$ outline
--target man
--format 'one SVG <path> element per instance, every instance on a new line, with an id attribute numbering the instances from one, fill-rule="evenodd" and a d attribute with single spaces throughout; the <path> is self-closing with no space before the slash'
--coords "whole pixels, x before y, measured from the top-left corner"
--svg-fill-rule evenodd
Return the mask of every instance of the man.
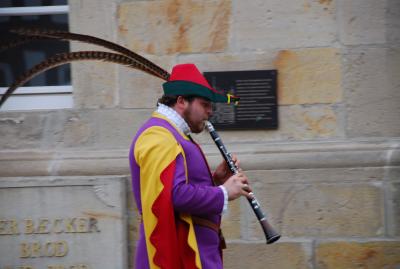
<path id="1" fill-rule="evenodd" d="M 159 101 L 158 107 L 151 117 L 138 131 L 133 141 L 130 152 L 130 161 L 134 196 L 141 217 L 140 234 L 135 261 L 137 269 L 158 268 L 176 269 L 191 268 L 214 269 L 222 268 L 222 241 L 219 227 L 222 213 L 226 209 L 228 200 L 232 200 L 242 196 L 248 196 L 248 179 L 242 172 L 232 175 L 225 162 L 221 163 L 213 173 L 211 173 L 204 155 L 199 146 L 191 138 L 190 133 L 199 133 L 203 131 L 206 122 L 212 114 L 212 102 L 228 102 L 228 97 L 213 89 L 199 71 L 194 64 L 182 64 L 174 67 L 168 82 L 163 84 L 164 95 Z"/>

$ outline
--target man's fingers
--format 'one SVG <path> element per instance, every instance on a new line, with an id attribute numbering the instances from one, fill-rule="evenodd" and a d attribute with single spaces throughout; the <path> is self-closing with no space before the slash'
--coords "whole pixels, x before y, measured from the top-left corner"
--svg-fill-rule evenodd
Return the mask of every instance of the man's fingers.
<path id="1" fill-rule="evenodd" d="M 251 192 L 251 189 L 249 185 L 245 183 L 245 185 L 244 183 L 242 189 L 247 193 Z"/>
<path id="2" fill-rule="evenodd" d="M 240 163 L 240 160 L 238 159 L 236 154 L 233 154 L 232 157 L 232 159 L 236 166 L 239 167 Z"/>
<path id="3" fill-rule="evenodd" d="M 252 192 L 250 191 L 242 190 L 242 195 L 248 198 L 252 198 Z"/>
<path id="4" fill-rule="evenodd" d="M 243 185 L 242 189 L 247 192 L 249 192 L 249 188 L 248 184 L 243 184 Z"/>
<path id="5" fill-rule="evenodd" d="M 238 180 L 243 184 L 248 184 L 248 179 L 243 173 L 239 173 L 237 174 L 236 175 Z"/>

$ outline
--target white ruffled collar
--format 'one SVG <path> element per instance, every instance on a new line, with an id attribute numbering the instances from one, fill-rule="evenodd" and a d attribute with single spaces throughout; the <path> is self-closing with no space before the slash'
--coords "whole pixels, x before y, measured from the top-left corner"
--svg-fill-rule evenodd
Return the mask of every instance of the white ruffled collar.
<path id="1" fill-rule="evenodd" d="M 172 108 L 158 102 L 158 106 L 156 112 L 164 116 L 170 120 L 178 129 L 186 135 L 190 135 L 190 129 L 188 125 L 184 119 L 183 119 L 179 113 L 178 113 Z"/>

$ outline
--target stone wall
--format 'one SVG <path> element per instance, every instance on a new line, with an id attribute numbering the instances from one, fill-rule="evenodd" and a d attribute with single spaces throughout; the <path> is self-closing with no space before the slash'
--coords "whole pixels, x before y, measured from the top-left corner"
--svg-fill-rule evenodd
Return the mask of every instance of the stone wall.
<path id="1" fill-rule="evenodd" d="M 93 34 L 128 47 L 169 70 L 176 63 L 195 62 L 202 71 L 278 69 L 279 130 L 269 131 L 232 131 L 220 132 L 229 150 L 238 154 L 260 201 L 273 224 L 284 236 L 278 243 L 266 246 L 260 227 L 244 199 L 232 203 L 223 223 L 228 245 L 224 260 L 227 268 L 391 268 L 400 266 L 400 75 L 400 5 L 397 0 L 254 0 L 250 1 L 232 0 L 160 0 L 138 1 L 70 0 L 70 28 L 73 32 Z M 127 68 L 97 62 L 73 64 L 74 110 L 0 112 L 0 175 L 8 178 L 26 176 L 72 176 L 129 175 L 128 148 L 135 131 L 154 109 L 156 99 L 162 94 L 161 80 Z M 132 264 L 138 222 L 132 195 L 127 186 L 130 254 Z M 195 137 L 203 145 L 213 167 L 220 161 L 219 154 L 206 133 Z M 92 48 L 73 42 L 72 50 Z"/>

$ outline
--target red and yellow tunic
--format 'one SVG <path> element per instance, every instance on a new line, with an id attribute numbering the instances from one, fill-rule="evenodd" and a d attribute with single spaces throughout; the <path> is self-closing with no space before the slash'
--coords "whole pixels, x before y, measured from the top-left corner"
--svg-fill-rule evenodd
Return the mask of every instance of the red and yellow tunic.
<path id="1" fill-rule="evenodd" d="M 224 201 L 223 192 L 212 184 L 210 171 L 201 150 L 166 119 L 155 113 L 151 119 L 139 130 L 132 144 L 130 156 L 134 194 L 139 211 L 142 215 L 141 233 L 137 249 L 136 268 L 165 268 L 169 269 L 190 268 L 222 268 L 222 263 L 219 251 L 219 239 L 217 234 L 210 229 L 194 225 L 190 216 L 195 215 L 219 223 Z"/>

